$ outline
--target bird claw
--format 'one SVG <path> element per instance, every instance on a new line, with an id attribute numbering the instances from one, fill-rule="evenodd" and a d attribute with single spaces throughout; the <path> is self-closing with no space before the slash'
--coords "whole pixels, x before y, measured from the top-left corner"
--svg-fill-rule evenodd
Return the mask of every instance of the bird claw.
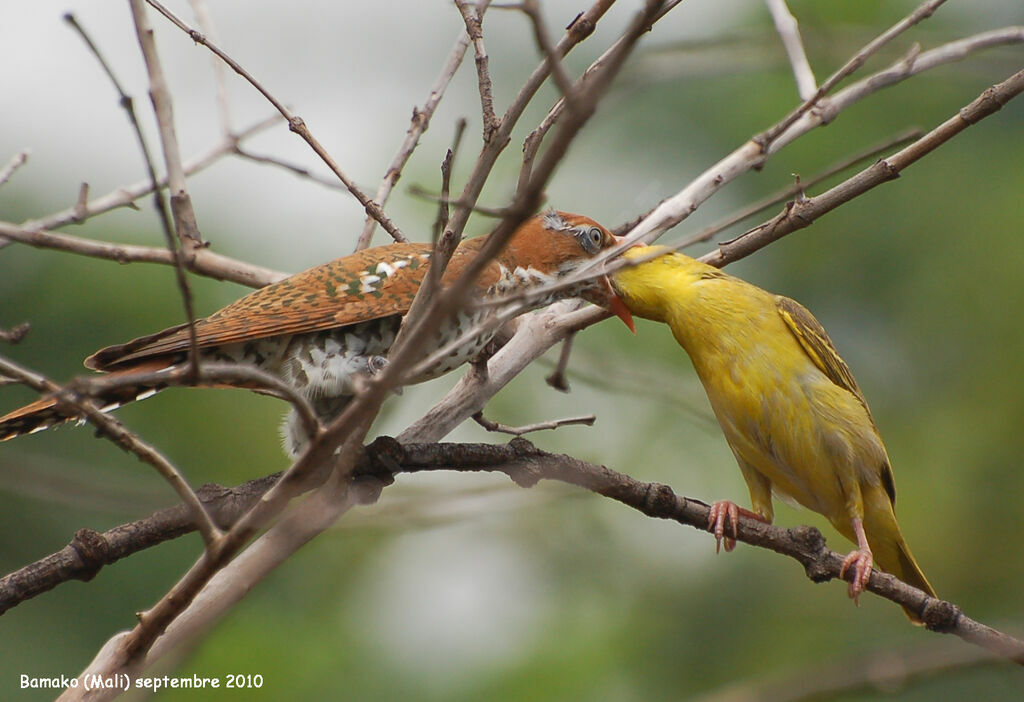
<path id="1" fill-rule="evenodd" d="M 846 573 L 852 566 L 853 570 L 853 576 L 849 584 L 848 591 L 849 597 L 857 604 L 859 595 L 864 591 L 871 576 L 873 564 L 873 555 L 869 549 L 857 549 L 846 555 L 840 570 L 840 577 L 845 578 Z"/>
<path id="2" fill-rule="evenodd" d="M 728 501 L 716 501 L 710 506 L 707 529 L 716 537 L 716 554 L 720 553 L 723 542 L 726 552 L 731 552 L 735 547 L 738 534 L 738 521 L 740 509 L 735 503 Z M 725 535 L 726 524 L 731 520 L 732 526 L 732 537 Z"/>

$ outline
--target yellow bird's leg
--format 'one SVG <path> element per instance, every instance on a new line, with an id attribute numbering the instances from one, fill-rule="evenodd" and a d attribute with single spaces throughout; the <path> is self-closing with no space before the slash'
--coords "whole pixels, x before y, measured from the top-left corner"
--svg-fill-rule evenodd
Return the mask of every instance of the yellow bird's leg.
<path id="1" fill-rule="evenodd" d="M 853 517 L 851 523 L 857 540 L 858 548 L 847 555 L 843 562 L 840 572 L 840 577 L 844 577 L 848 569 L 853 568 L 854 576 L 848 587 L 849 597 L 853 599 L 856 605 L 859 594 L 865 589 L 871 574 L 873 565 L 873 555 L 867 540 L 862 521 L 859 517 Z"/>
<path id="2" fill-rule="evenodd" d="M 716 537 L 716 553 L 720 552 L 723 542 L 726 552 L 732 551 L 736 546 L 737 526 L 739 514 L 771 524 L 773 517 L 773 508 L 771 500 L 771 484 L 767 479 L 741 458 L 736 456 L 751 497 L 751 502 L 755 511 L 747 510 L 728 500 L 714 502 L 710 507 L 707 529 Z M 732 536 L 726 536 L 725 531 L 729 520 L 732 524 Z"/>

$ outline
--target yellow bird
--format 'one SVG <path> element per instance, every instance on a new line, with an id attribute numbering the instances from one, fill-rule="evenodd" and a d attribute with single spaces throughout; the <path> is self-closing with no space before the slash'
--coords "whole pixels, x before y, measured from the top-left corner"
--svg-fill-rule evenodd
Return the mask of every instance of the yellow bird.
<path id="1" fill-rule="evenodd" d="M 842 573 L 854 569 L 849 594 L 855 600 L 867 584 L 875 560 L 883 570 L 935 597 L 934 591 L 914 559 L 902 535 L 894 513 L 895 487 L 888 456 L 860 389 L 820 323 L 798 302 L 769 292 L 667 248 L 637 246 L 622 254 L 628 260 L 646 260 L 613 275 L 613 286 L 633 314 L 669 325 L 676 339 L 690 357 L 747 484 L 754 512 L 741 511 L 769 523 L 773 520 L 772 494 L 790 499 L 827 517 L 838 531 L 858 546 L 844 561 Z M 739 508 L 729 501 L 712 504 L 708 528 L 730 551 L 736 542 L 724 534 L 730 519 L 734 537 Z M 919 613 L 907 610 L 908 618 L 920 624 Z"/>

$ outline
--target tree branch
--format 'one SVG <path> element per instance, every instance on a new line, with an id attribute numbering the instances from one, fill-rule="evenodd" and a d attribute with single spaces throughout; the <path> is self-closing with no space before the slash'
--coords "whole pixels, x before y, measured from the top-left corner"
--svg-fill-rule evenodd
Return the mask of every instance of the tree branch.
<path id="1" fill-rule="evenodd" d="M 402 242 L 407 240 L 379 206 L 363 193 L 354 182 L 347 177 L 323 146 L 316 140 L 301 117 L 293 114 L 244 68 L 197 30 L 189 26 L 156 0 L 144 0 L 185 33 L 195 42 L 204 46 L 215 54 L 230 67 L 247 81 L 271 103 L 288 122 L 290 130 L 299 135 L 314 151 L 335 174 L 370 215 L 397 241 Z"/>
<path id="2" fill-rule="evenodd" d="M 666 485 L 642 482 L 608 468 L 569 456 L 541 451 L 520 437 L 507 444 L 400 444 L 383 436 L 365 449 L 353 463 L 351 475 L 356 485 L 363 484 L 364 490 L 332 504 L 331 517 L 323 520 L 323 529 L 336 518 L 335 511 L 342 511 L 359 501 L 374 501 L 380 490 L 392 481 L 394 474 L 442 470 L 503 472 L 519 485 L 528 488 L 543 480 L 552 480 L 576 486 L 620 502 L 652 518 L 669 520 L 707 532 L 709 509 L 705 503 L 678 495 Z M 908 606 L 921 613 L 926 626 L 934 632 L 950 634 L 1018 664 L 1024 664 L 1024 642 L 967 617 L 955 604 L 933 598 L 891 576 L 876 570 L 872 573 L 866 590 L 902 606 Z M 741 516 L 736 537 L 749 545 L 774 551 L 797 560 L 814 583 L 838 579 L 844 556 L 828 549 L 824 538 L 815 527 L 800 526 L 786 529 Z M 94 575 L 103 558 L 84 559 L 79 542 L 90 540 L 102 545 L 86 547 L 105 554 L 119 549 L 136 534 L 134 544 L 152 545 L 189 527 L 181 521 L 180 507 L 160 511 L 148 519 L 125 525 L 102 535 L 84 534 L 63 551 L 31 566 L 56 577 L 59 569 L 53 566 L 60 559 L 71 563 L 70 571 Z M 222 518 L 258 499 L 258 493 L 274 481 L 274 475 L 228 490 L 209 485 L 202 489 L 223 506 L 215 511 Z M 24 570 L 0 581 L 1 594 L 29 570 Z"/>
<path id="3" fill-rule="evenodd" d="M 804 100 L 808 100 L 815 94 L 817 83 L 807 58 L 797 21 L 787 6 L 784 0 L 764 0 L 771 14 L 775 26 L 786 52 L 794 74 L 800 98 Z"/>
<path id="4" fill-rule="evenodd" d="M 700 259 L 718 267 L 747 255 L 788 234 L 808 226 L 815 220 L 839 206 L 881 184 L 899 177 L 902 171 L 970 126 L 1000 110 L 1005 104 L 1024 91 L 1024 69 L 1002 82 L 987 89 L 978 97 L 945 122 L 890 157 L 881 159 L 868 168 L 818 196 L 793 200 L 773 219 L 730 241 L 720 244 L 717 250 Z"/>

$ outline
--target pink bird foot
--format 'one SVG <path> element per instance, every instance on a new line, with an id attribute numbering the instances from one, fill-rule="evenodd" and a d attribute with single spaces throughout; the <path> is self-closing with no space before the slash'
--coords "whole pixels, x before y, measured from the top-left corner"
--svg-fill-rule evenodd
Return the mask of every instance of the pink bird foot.
<path id="1" fill-rule="evenodd" d="M 873 555 L 864 532 L 862 520 L 855 517 L 852 521 L 852 526 L 858 540 L 858 548 L 847 555 L 844 560 L 840 570 L 840 577 L 845 578 L 847 571 L 853 568 L 853 577 L 849 584 L 848 595 L 857 604 L 858 597 L 865 589 L 872 573 L 873 563 Z"/>
<path id="2" fill-rule="evenodd" d="M 720 552 L 723 542 L 726 552 L 732 551 L 735 547 L 738 534 L 738 520 L 741 515 L 762 521 L 766 521 L 761 515 L 740 507 L 734 503 L 728 500 L 715 502 L 710 506 L 707 530 L 716 537 L 716 553 Z M 732 536 L 725 536 L 726 526 L 731 521 L 732 527 Z"/>

